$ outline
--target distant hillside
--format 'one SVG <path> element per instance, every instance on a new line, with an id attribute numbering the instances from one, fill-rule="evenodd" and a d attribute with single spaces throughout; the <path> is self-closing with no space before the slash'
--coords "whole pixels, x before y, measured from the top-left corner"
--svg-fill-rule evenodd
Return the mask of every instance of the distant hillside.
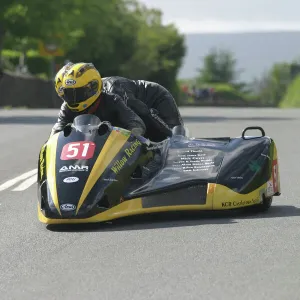
<path id="1" fill-rule="evenodd" d="M 271 33 L 215 34 L 190 34 L 186 35 L 186 39 L 187 53 L 181 69 L 179 73 L 179 79 L 195 77 L 196 69 L 202 66 L 201 58 L 207 55 L 212 47 L 217 47 L 229 49 L 235 53 L 238 64 L 238 68 L 242 68 L 244 71 L 241 75 L 241 80 L 250 81 L 255 77 L 259 77 L 263 72 L 271 67 L 274 63 L 284 61 L 290 61 L 300 57 L 300 32 L 275 32 Z"/>

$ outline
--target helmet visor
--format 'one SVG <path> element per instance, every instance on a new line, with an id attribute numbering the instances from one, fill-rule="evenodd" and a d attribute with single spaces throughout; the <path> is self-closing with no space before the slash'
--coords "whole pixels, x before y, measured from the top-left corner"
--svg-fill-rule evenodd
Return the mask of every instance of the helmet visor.
<path id="1" fill-rule="evenodd" d="M 97 93 L 99 85 L 97 81 L 93 81 L 82 87 L 76 88 L 64 88 L 64 91 L 63 100 L 67 102 L 69 106 L 76 105 L 85 101 L 93 96 Z"/>

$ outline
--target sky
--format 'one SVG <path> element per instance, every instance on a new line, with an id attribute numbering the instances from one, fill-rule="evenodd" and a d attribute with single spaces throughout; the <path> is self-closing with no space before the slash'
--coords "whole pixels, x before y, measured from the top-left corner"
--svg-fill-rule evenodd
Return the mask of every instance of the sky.
<path id="1" fill-rule="evenodd" d="M 300 0 L 140 0 L 139 2 L 144 3 L 148 8 L 159 8 L 163 13 L 163 21 L 165 24 L 174 22 L 181 33 L 224 33 L 233 32 L 266 31 L 291 30 L 300 30 Z"/>

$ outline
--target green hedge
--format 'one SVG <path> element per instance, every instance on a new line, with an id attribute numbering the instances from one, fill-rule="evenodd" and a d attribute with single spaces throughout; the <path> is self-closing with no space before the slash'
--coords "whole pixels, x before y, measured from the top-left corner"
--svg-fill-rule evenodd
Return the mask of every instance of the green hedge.
<path id="1" fill-rule="evenodd" d="M 222 103 L 226 105 L 225 101 L 228 101 L 228 105 L 242 105 L 246 106 L 250 105 L 251 106 L 255 105 L 260 106 L 261 104 L 257 96 L 246 93 L 240 92 L 235 86 L 228 84 L 224 83 L 216 84 L 197 84 L 192 80 L 178 80 L 178 84 L 181 86 L 185 84 L 190 88 L 194 85 L 198 88 L 202 89 L 209 88 L 213 88 L 215 93 L 214 100 L 214 104 L 218 103 Z M 187 97 L 182 91 L 180 94 L 181 104 L 190 104 L 194 103 L 193 97 Z M 206 103 L 201 103 L 201 105 L 205 104 Z"/>
<path id="2" fill-rule="evenodd" d="M 297 76 L 292 82 L 289 86 L 284 97 L 279 105 L 279 107 L 284 108 L 289 108 L 293 107 L 298 108 L 300 107 L 300 76 Z"/>
<path id="3" fill-rule="evenodd" d="M 229 84 L 210 84 L 206 86 L 202 86 L 202 88 L 213 88 L 216 95 L 219 98 L 226 101 L 226 100 L 235 101 L 245 101 L 245 95 L 240 92 L 232 86 Z"/>
<path id="4" fill-rule="evenodd" d="M 36 51 L 31 50 L 26 53 L 26 63 L 28 67 L 29 72 L 34 75 L 47 74 L 48 76 L 50 72 L 51 62 L 49 58 L 40 56 L 37 51 Z M 21 52 L 9 50 L 3 50 L 2 53 L 3 58 L 7 60 L 16 67 L 18 65 L 20 56 L 21 56 Z"/>

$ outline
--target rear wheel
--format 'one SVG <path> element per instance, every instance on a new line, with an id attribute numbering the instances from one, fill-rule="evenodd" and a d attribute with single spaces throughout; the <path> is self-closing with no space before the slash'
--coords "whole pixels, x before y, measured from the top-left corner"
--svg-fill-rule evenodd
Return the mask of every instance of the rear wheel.
<path id="1" fill-rule="evenodd" d="M 263 202 L 257 205 L 256 205 L 249 208 L 252 209 L 256 212 L 264 212 L 268 211 L 272 204 L 273 198 L 273 196 L 269 197 L 267 197 L 263 195 Z"/>

